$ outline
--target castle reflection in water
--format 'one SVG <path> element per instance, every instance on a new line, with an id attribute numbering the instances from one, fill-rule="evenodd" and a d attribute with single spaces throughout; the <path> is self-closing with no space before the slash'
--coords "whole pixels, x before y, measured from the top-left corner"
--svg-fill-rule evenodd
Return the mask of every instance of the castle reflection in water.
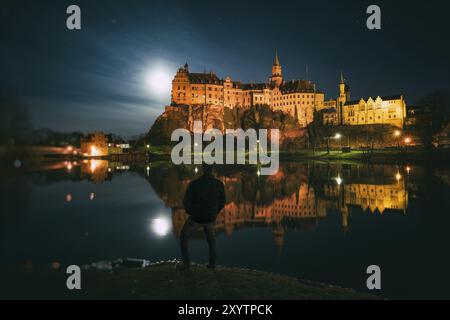
<path id="1" fill-rule="evenodd" d="M 256 168 L 248 166 L 218 167 L 217 176 L 225 184 L 227 201 L 224 209 L 219 215 L 216 227 L 218 232 L 224 232 L 230 236 L 235 229 L 252 226 L 262 226 L 271 228 L 276 245 L 281 248 L 284 242 L 284 236 L 287 229 L 308 230 L 315 228 L 322 219 L 326 218 L 328 214 L 340 214 L 343 233 L 347 232 L 351 226 L 351 213 L 388 214 L 405 214 L 408 204 L 408 195 L 407 186 L 410 168 L 398 166 L 330 163 L 294 163 L 282 163 L 277 174 L 272 176 L 258 176 Z M 127 165 L 100 160 L 91 160 L 79 163 L 80 177 L 98 183 L 111 180 L 115 174 L 129 170 L 137 172 L 147 180 L 167 207 L 171 209 L 174 234 L 178 237 L 187 216 L 182 206 L 183 195 L 188 183 L 200 175 L 201 169 L 194 166 L 175 166 L 167 162 L 154 163 L 143 166 Z M 75 165 L 69 163 L 71 171 Z"/>

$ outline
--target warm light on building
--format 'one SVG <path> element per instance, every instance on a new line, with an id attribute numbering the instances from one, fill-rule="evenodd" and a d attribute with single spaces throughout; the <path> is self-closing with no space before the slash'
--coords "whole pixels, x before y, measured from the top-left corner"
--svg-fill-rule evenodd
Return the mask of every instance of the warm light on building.
<path id="1" fill-rule="evenodd" d="M 395 130 L 394 135 L 394 136 L 399 137 L 401 134 L 402 133 L 398 130 Z"/>
<path id="2" fill-rule="evenodd" d="M 81 153 L 86 157 L 91 157 L 104 156 L 108 155 L 108 145 L 109 145 L 107 137 L 103 133 L 95 132 L 96 133 L 89 134 L 86 138 L 82 138 L 80 142 L 81 146 Z"/>
<path id="3" fill-rule="evenodd" d="M 410 137 L 406 137 L 404 140 L 406 144 L 409 144 L 411 142 L 411 138 Z"/>
<path id="4" fill-rule="evenodd" d="M 98 161 L 96 160 L 91 160 L 90 165 L 90 169 L 91 173 L 94 173 L 98 165 Z"/>
<path id="5" fill-rule="evenodd" d="M 93 156 L 98 156 L 99 154 L 99 152 L 97 148 L 96 148 L 93 144 L 90 149 L 90 155 Z"/>

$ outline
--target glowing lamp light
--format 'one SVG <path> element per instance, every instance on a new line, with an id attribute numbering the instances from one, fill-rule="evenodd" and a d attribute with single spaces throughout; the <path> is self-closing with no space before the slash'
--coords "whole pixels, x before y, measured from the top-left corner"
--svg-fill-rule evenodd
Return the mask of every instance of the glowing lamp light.
<path id="1" fill-rule="evenodd" d="M 411 167 L 407 166 L 406 169 L 407 173 L 409 174 L 411 170 Z"/>
<path id="2" fill-rule="evenodd" d="M 166 217 L 161 216 L 152 220 L 151 225 L 151 229 L 154 234 L 159 237 L 164 237 L 164 236 L 168 235 L 171 230 L 171 224 L 170 220 Z"/>
<path id="3" fill-rule="evenodd" d="M 99 151 L 93 144 L 90 149 L 91 153 L 91 156 L 97 156 L 99 155 Z"/>
<path id="4" fill-rule="evenodd" d="M 394 136 L 399 137 L 401 134 L 402 133 L 398 130 L 395 130 L 394 135 Z"/>
<path id="5" fill-rule="evenodd" d="M 404 139 L 405 143 L 409 144 L 411 142 L 411 138 L 409 137 L 407 137 Z"/>
<path id="6" fill-rule="evenodd" d="M 343 136 L 339 133 L 336 133 L 335 135 L 335 139 L 339 139 Z"/>
<path id="7" fill-rule="evenodd" d="M 336 177 L 335 179 L 338 185 L 341 185 L 343 180 L 342 180 L 340 176 Z"/>
<path id="8" fill-rule="evenodd" d="M 398 171 L 396 175 L 395 176 L 395 177 L 397 180 L 398 182 L 401 178 L 401 175 Z"/>
<path id="9" fill-rule="evenodd" d="M 68 146 L 67 149 L 68 152 L 72 152 L 73 151 L 73 147 L 72 146 Z"/>
<path id="10" fill-rule="evenodd" d="M 196 166 L 194 170 L 196 174 L 197 172 L 198 174 L 198 168 Z"/>
<path id="11" fill-rule="evenodd" d="M 94 173 L 97 168 L 98 164 L 98 161 L 96 160 L 92 160 L 90 163 L 90 167 L 91 173 Z"/>

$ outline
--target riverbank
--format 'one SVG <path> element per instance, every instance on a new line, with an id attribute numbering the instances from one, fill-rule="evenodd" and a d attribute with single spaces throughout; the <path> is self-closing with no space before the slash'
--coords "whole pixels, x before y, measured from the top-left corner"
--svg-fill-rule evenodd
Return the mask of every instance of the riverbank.
<path id="1" fill-rule="evenodd" d="M 400 163 L 409 164 L 419 164 L 429 160 L 433 161 L 434 163 L 438 162 L 447 163 L 448 159 L 450 156 L 450 149 L 435 150 L 431 152 L 427 152 L 422 149 L 414 149 L 401 153 L 395 150 L 374 150 L 374 152 L 370 154 L 366 152 L 358 150 L 352 150 L 351 152 L 345 153 L 333 150 L 328 153 L 327 151 L 323 150 L 314 151 L 310 150 L 301 150 L 293 152 L 280 152 L 280 159 L 286 161 L 309 160 L 338 161 L 357 162 L 366 162 L 384 164 L 396 164 Z"/>
<path id="2" fill-rule="evenodd" d="M 45 298 L 80 299 L 227 299 L 381 299 L 374 295 L 362 293 L 349 289 L 301 281 L 293 277 L 259 271 L 221 267 L 217 270 L 210 270 L 200 265 L 195 265 L 188 271 L 180 271 L 175 269 L 175 262 L 166 262 L 143 268 L 128 268 L 120 267 L 109 270 L 90 269 L 81 271 L 81 290 L 68 290 L 65 284 L 68 276 L 63 269 L 21 270 L 12 277 L 8 275 L 7 279 L 2 280 L 2 289 L 0 293 L 2 298 Z M 1 275 L 5 276 L 8 272 L 4 270 Z"/>
<path id="3" fill-rule="evenodd" d="M 435 149 L 428 152 L 421 148 L 412 148 L 405 152 L 400 152 L 395 149 L 389 149 L 375 150 L 371 152 L 359 150 L 352 150 L 349 152 L 343 152 L 339 150 L 331 150 L 328 152 L 324 149 L 318 149 L 313 151 L 312 149 L 300 149 L 293 151 L 280 151 L 279 156 L 280 160 L 289 161 L 299 161 L 308 160 L 331 161 L 366 162 L 384 164 L 397 164 L 401 163 L 408 164 L 419 164 L 428 161 L 433 161 L 433 163 L 446 163 L 450 157 L 450 148 L 446 149 Z M 18 159 L 24 160 L 29 159 L 40 160 L 75 160 L 98 159 L 129 163 L 145 163 L 149 162 L 171 160 L 171 149 L 166 146 L 164 147 L 151 147 L 147 149 L 136 150 L 135 152 L 122 154 L 114 154 L 107 156 L 89 157 L 85 157 L 62 154 L 34 154 L 30 153 L 26 154 L 3 153 L 1 158 L 4 160 L 8 159 L 11 161 Z"/>

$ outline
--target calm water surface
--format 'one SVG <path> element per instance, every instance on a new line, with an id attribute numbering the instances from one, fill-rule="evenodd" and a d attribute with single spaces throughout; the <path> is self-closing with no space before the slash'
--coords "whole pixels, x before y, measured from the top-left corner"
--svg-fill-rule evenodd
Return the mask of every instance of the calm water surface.
<path id="1" fill-rule="evenodd" d="M 449 169 L 429 168 L 425 166 L 353 165 L 338 163 L 289 162 L 281 164 L 278 174 L 273 176 L 258 176 L 256 167 L 219 167 L 218 177 L 225 183 L 227 203 L 217 222 L 219 264 L 283 273 L 306 279 L 349 287 L 365 292 L 366 268 L 372 264 L 380 265 L 382 273 L 382 295 L 393 298 L 450 298 L 450 258 L 448 252 L 450 241 L 450 204 Z M 65 162 L 43 165 L 25 164 L 19 169 L 11 169 L 2 174 L 0 185 L 1 208 L 0 261 L 1 265 L 45 265 L 57 261 L 64 265 L 125 258 L 143 258 L 155 261 L 179 258 L 178 236 L 186 217 L 181 202 L 187 183 L 201 173 L 195 166 L 176 166 L 163 162 L 139 166 L 96 160 L 82 162 Z M 200 232 L 191 243 L 192 260 L 202 263 L 207 261 L 207 246 Z"/>

